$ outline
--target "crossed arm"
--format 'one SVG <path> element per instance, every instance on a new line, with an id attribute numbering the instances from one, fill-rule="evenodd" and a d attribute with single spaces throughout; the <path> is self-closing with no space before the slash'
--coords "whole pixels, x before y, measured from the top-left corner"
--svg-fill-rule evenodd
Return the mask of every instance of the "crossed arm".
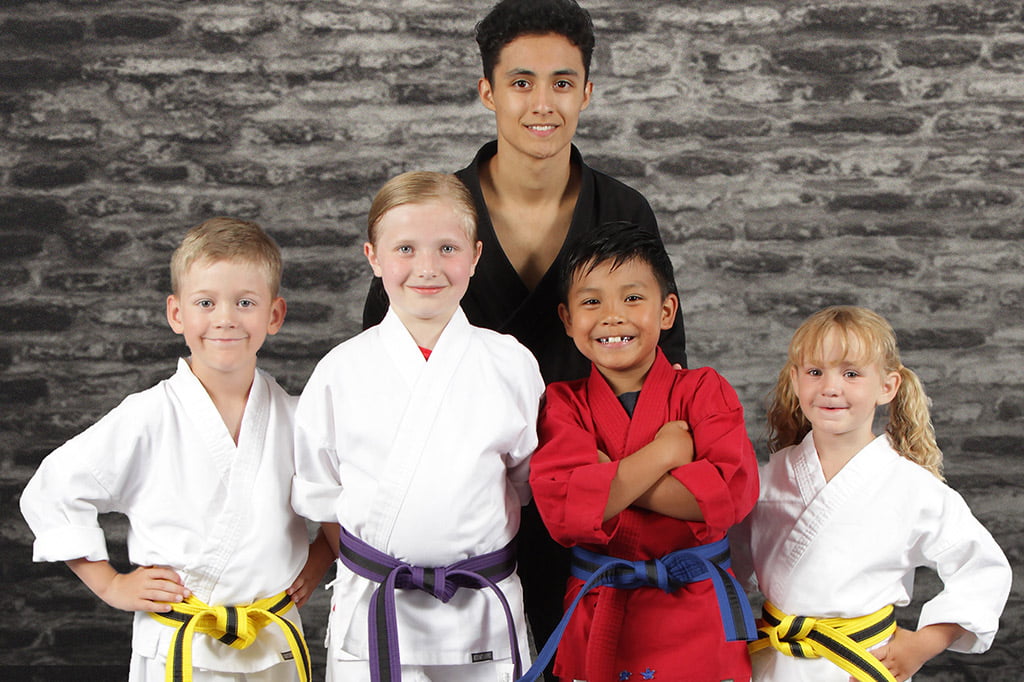
<path id="1" fill-rule="evenodd" d="M 654 511 L 673 518 L 689 521 L 703 521 L 703 514 L 694 495 L 679 481 L 669 473 L 672 469 L 692 462 L 694 454 L 693 440 L 686 421 L 672 421 L 663 425 L 651 442 L 620 461 L 612 483 L 603 519 L 607 521 L 631 505 Z M 598 462 L 611 462 L 607 455 L 598 450 Z"/>

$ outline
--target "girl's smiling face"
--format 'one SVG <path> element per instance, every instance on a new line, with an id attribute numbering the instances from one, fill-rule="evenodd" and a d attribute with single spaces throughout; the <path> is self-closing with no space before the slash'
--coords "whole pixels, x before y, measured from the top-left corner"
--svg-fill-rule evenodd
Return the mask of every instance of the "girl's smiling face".
<path id="1" fill-rule="evenodd" d="M 364 244 L 364 252 L 375 275 L 381 278 L 391 307 L 409 330 L 437 324 L 440 330 L 448 322 L 464 295 L 481 253 L 481 243 L 472 241 L 469 235 L 464 216 L 460 215 L 448 201 L 432 200 L 427 202 L 404 204 L 388 210 L 378 221 L 376 243 Z"/>
<path id="2" fill-rule="evenodd" d="M 790 372 L 791 380 L 802 411 L 816 435 L 839 438 L 859 447 L 865 446 L 874 439 L 872 428 L 876 407 L 893 401 L 900 384 L 899 372 L 884 372 L 879 362 L 867 349 L 861 348 L 860 340 L 851 334 L 842 344 L 833 330 L 826 337 L 814 353 L 803 358 Z"/>

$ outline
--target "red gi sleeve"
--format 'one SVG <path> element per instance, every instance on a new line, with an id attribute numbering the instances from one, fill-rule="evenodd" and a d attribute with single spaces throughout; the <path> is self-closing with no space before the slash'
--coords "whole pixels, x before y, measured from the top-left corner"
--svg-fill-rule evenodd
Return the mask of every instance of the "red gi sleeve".
<path id="1" fill-rule="evenodd" d="M 539 512 L 551 536 L 566 547 L 582 543 L 607 543 L 618 523 L 618 515 L 606 523 L 603 518 L 612 482 L 617 470 L 617 462 L 599 463 L 596 458 L 598 449 L 589 408 L 571 388 L 581 382 L 559 383 L 548 385 L 538 424 L 539 445 L 531 461 L 530 483 Z"/>
<path id="2" fill-rule="evenodd" d="M 709 367 L 691 372 L 697 376 L 696 384 L 678 381 L 672 391 L 683 390 L 691 395 L 673 395 L 672 399 L 689 403 L 687 417 L 694 440 L 695 461 L 670 472 L 695 496 L 704 516 L 704 527 L 700 532 L 705 538 L 720 537 L 732 526 L 739 522 L 750 512 L 757 500 L 758 492 L 758 480 L 756 456 L 745 427 L 742 406 L 734 390 L 723 377 Z"/>

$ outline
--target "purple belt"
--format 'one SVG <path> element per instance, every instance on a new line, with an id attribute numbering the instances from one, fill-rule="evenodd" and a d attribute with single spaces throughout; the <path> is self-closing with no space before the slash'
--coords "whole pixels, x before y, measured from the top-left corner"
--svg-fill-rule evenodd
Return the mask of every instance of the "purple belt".
<path id="1" fill-rule="evenodd" d="M 522 673 L 514 619 L 506 598 L 496 583 L 513 574 L 516 568 L 515 553 L 512 543 L 499 550 L 442 567 L 426 568 L 409 565 L 379 551 L 341 528 L 339 558 L 346 567 L 354 573 L 380 584 L 371 597 L 369 613 L 370 670 L 372 682 L 399 682 L 401 678 L 395 599 L 395 589 L 419 589 L 446 603 L 463 587 L 474 589 L 491 589 L 500 601 L 505 613 L 516 678 Z"/>

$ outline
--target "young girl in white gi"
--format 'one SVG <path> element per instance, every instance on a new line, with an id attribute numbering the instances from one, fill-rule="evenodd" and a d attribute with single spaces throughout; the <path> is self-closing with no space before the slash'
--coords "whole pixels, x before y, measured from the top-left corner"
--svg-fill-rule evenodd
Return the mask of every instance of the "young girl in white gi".
<path id="1" fill-rule="evenodd" d="M 512 681 L 517 660 L 529 663 L 521 587 L 510 544 L 518 530 L 521 506 L 529 500 L 528 461 L 537 443 L 535 425 L 543 384 L 534 356 L 512 337 L 470 325 L 459 304 L 479 259 L 475 210 L 469 193 L 456 177 L 437 173 L 404 173 L 385 184 L 373 201 L 364 252 L 375 275 L 381 277 L 391 305 L 382 322 L 334 348 L 320 361 L 303 391 L 296 414 L 296 467 L 292 504 L 301 515 L 334 527 L 329 540 L 340 543 L 338 578 L 334 581 L 328 639 L 328 681 L 351 682 L 363 680 Z"/>
<path id="2" fill-rule="evenodd" d="M 168 679 L 202 682 L 306 682 L 310 665 L 295 604 L 302 604 L 330 566 L 330 548 L 320 536 L 308 561 L 306 525 L 290 506 L 294 399 L 255 364 L 265 337 L 277 333 L 285 319 L 285 300 L 278 295 L 282 261 L 278 247 L 256 223 L 221 217 L 210 219 L 190 230 L 171 259 L 172 292 L 165 301 L 168 323 L 190 348 L 190 358 L 179 360 L 176 374 L 149 389 L 130 396 L 95 424 L 46 457 L 21 496 L 21 509 L 35 535 L 34 561 L 66 561 L 79 578 L 111 607 L 135 612 L 129 682 L 159 682 Z M 105 538 L 96 515 L 107 512 L 123 512 L 132 524 L 127 539 L 129 558 L 139 568 L 122 574 L 109 563 Z"/>
<path id="3" fill-rule="evenodd" d="M 961 496 L 942 482 L 942 454 L 936 444 L 926 396 L 916 375 L 901 364 L 893 330 L 882 317 L 862 307 L 829 307 L 809 317 L 794 334 L 768 410 L 771 459 L 762 471 L 760 500 L 748 521 L 756 583 L 766 599 L 761 639 L 751 645 L 754 680 L 780 682 L 904 681 L 942 650 L 979 653 L 990 647 L 1011 585 L 1008 561 L 987 530 L 974 518 Z M 910 603 L 915 569 L 921 565 L 935 570 L 945 588 L 922 607 L 917 631 L 896 627 L 891 607 Z M 886 433 L 876 437 L 871 429 L 877 406 L 889 405 Z"/>

